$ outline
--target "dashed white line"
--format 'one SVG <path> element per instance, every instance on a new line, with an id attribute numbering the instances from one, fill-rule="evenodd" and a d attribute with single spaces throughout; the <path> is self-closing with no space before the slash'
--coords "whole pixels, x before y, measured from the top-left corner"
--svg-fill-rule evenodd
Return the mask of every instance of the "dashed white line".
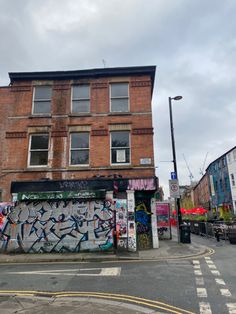
<path id="1" fill-rule="evenodd" d="M 194 265 L 194 269 L 200 269 L 200 265 L 196 265 L 198 264 Z"/>
<path id="2" fill-rule="evenodd" d="M 102 269 L 99 275 L 104 276 L 120 276 L 121 270 L 121 268 L 119 267 L 112 267 L 110 268 L 102 268 Z"/>
<path id="3" fill-rule="evenodd" d="M 211 260 L 206 260 L 206 263 L 209 264 L 213 264 L 215 263 Z"/>
<path id="4" fill-rule="evenodd" d="M 199 305 L 200 310 L 200 314 L 212 314 L 211 308 L 209 303 L 207 302 L 200 302 Z"/>
<path id="5" fill-rule="evenodd" d="M 204 285 L 204 281 L 203 277 L 198 277 L 194 278 L 196 279 L 196 285 Z"/>
<path id="6" fill-rule="evenodd" d="M 231 291 L 230 293 L 229 289 L 220 289 L 221 295 L 224 296 L 230 297 L 231 295 Z"/>
<path id="7" fill-rule="evenodd" d="M 209 257 L 205 257 L 205 260 L 211 260 L 211 258 Z"/>
<path id="8" fill-rule="evenodd" d="M 236 314 L 236 303 L 226 303 L 227 308 L 228 306 L 229 314 Z"/>
<path id="9" fill-rule="evenodd" d="M 197 296 L 200 297 L 207 297 L 207 290 L 204 288 L 197 288 Z"/>
<path id="10" fill-rule="evenodd" d="M 96 268 L 76 269 L 66 269 L 54 270 L 34 271 L 13 272 L 7 272 L 7 274 L 14 274 L 23 275 L 21 274 L 28 275 L 43 275 L 50 276 L 48 275 L 61 276 L 120 276 L 121 271 L 121 267 L 112 267 L 108 268 Z M 97 273 L 92 272 L 97 270 Z"/>
<path id="11" fill-rule="evenodd" d="M 193 262 L 192 260 L 193 264 L 196 264 L 194 265 L 198 264 L 199 266 L 200 262 L 197 260 L 193 260 Z"/>
<path id="12" fill-rule="evenodd" d="M 211 270 L 211 273 L 216 276 L 220 276 L 220 272 L 217 270 Z"/>
<path id="13" fill-rule="evenodd" d="M 202 271 L 200 270 L 194 270 L 194 274 L 197 276 L 202 276 Z"/>
<path id="14" fill-rule="evenodd" d="M 219 278 L 215 278 L 216 283 L 220 285 L 226 285 L 223 279 Z"/>
<path id="15" fill-rule="evenodd" d="M 216 266 L 212 264 L 208 264 L 208 267 L 211 269 L 217 269 Z"/>

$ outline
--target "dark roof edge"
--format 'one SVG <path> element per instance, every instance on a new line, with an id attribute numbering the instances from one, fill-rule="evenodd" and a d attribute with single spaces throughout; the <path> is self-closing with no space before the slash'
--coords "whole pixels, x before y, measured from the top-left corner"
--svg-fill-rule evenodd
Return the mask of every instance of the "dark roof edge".
<path id="1" fill-rule="evenodd" d="M 210 166 L 212 164 L 223 157 L 224 156 L 231 152 L 232 151 L 236 148 L 236 146 L 235 146 L 220 156 L 210 163 L 206 169 L 207 172 L 207 170 Z"/>
<path id="2" fill-rule="evenodd" d="M 106 68 L 88 69 L 80 70 L 58 71 L 33 72 L 9 72 L 9 76 L 11 84 L 16 81 L 35 80 L 50 80 L 79 79 L 87 78 L 91 77 L 96 78 L 108 76 L 123 76 L 127 75 L 131 76 L 138 75 L 150 75 L 152 83 L 152 91 L 154 85 L 156 66 L 133 66 L 131 67 L 122 67 Z"/>

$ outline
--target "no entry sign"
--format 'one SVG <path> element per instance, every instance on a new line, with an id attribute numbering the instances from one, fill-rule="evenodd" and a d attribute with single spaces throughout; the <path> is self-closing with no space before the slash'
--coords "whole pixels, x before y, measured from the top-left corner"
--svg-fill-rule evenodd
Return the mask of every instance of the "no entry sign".
<path id="1" fill-rule="evenodd" d="M 169 187 L 170 193 L 170 197 L 174 198 L 178 198 L 180 197 L 179 186 L 178 180 L 174 179 L 175 180 L 169 180 Z"/>

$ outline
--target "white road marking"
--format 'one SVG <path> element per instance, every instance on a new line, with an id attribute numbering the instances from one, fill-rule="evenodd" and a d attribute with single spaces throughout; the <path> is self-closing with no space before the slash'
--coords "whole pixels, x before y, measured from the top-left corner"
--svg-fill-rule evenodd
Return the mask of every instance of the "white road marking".
<path id="1" fill-rule="evenodd" d="M 194 269 L 200 269 L 200 265 L 196 265 L 198 264 L 194 265 Z"/>
<path id="2" fill-rule="evenodd" d="M 211 308 L 209 303 L 207 302 L 200 302 L 199 305 L 200 310 L 200 314 L 212 314 Z"/>
<path id="3" fill-rule="evenodd" d="M 216 276 L 220 276 L 220 272 L 217 270 L 211 270 L 211 273 Z"/>
<path id="4" fill-rule="evenodd" d="M 227 296 L 227 297 L 231 296 L 231 294 L 229 290 L 227 289 L 220 289 L 221 295 L 223 296 Z"/>
<path id="5" fill-rule="evenodd" d="M 204 285 L 204 281 L 203 277 L 198 277 L 194 278 L 196 279 L 196 285 Z"/>
<path id="6" fill-rule="evenodd" d="M 217 269 L 216 266 L 212 264 L 208 264 L 208 267 L 211 269 Z"/>
<path id="7" fill-rule="evenodd" d="M 96 268 L 76 269 L 69 269 L 51 270 L 37 271 L 9 272 L 6 274 L 18 274 L 23 275 L 21 274 L 30 275 L 51 275 L 70 276 L 120 276 L 121 271 L 121 267 L 112 267 L 110 268 Z M 99 272 L 97 273 L 91 273 L 91 271 L 95 271 L 94 270 Z M 88 273 L 84 273 L 84 271 L 86 272 Z M 80 272 L 82 273 L 77 273 Z"/>
<path id="8" fill-rule="evenodd" d="M 236 303 L 226 303 L 227 308 L 228 306 L 229 314 L 236 314 Z"/>
<path id="9" fill-rule="evenodd" d="M 121 268 L 119 267 L 113 267 L 109 268 L 102 268 L 101 272 L 100 273 L 101 276 L 120 276 Z"/>
<path id="10" fill-rule="evenodd" d="M 207 290 L 204 288 L 197 288 L 197 293 L 198 297 L 207 297 Z"/>
<path id="11" fill-rule="evenodd" d="M 194 274 L 197 276 L 202 276 L 202 271 L 200 270 L 194 270 Z"/>
<path id="12" fill-rule="evenodd" d="M 219 278 L 215 278 L 216 283 L 220 285 L 226 285 L 223 279 Z"/>
<path id="13" fill-rule="evenodd" d="M 193 264 L 197 265 L 195 264 L 199 264 L 201 263 L 197 260 L 193 260 L 193 262 L 192 260 Z"/>
<path id="14" fill-rule="evenodd" d="M 211 260 L 211 258 L 209 257 L 205 257 L 205 260 Z"/>
<path id="15" fill-rule="evenodd" d="M 214 262 L 210 260 L 206 260 L 206 263 L 209 264 L 214 264 Z"/>

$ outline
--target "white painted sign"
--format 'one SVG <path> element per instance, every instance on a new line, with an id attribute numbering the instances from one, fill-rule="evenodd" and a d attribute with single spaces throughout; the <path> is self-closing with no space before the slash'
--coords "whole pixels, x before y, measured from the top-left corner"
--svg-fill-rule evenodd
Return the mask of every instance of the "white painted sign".
<path id="1" fill-rule="evenodd" d="M 121 162 L 125 163 L 126 161 L 125 150 L 117 150 L 116 153 L 116 161 L 118 162 L 120 162 L 123 163 Z"/>
<path id="2" fill-rule="evenodd" d="M 151 163 L 151 158 L 141 158 L 140 160 L 140 164 L 143 165 L 150 165 Z"/>

